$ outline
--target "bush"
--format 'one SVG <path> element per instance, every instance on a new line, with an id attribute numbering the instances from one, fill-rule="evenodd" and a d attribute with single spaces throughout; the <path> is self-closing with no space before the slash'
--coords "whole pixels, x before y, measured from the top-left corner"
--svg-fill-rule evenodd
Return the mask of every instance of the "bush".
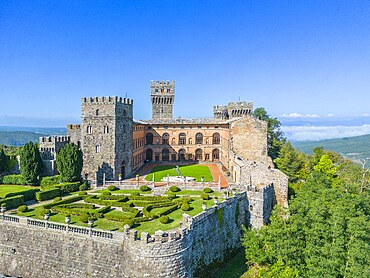
<path id="1" fill-rule="evenodd" d="M 145 185 L 141 185 L 143 186 L 140 186 L 140 191 L 146 192 L 147 191 L 151 191 L 151 188 Z"/>
<path id="2" fill-rule="evenodd" d="M 38 216 L 42 217 L 46 214 L 50 214 L 50 210 L 48 209 L 40 209 L 38 212 Z"/>
<path id="3" fill-rule="evenodd" d="M 89 186 L 87 181 L 86 181 L 79 186 L 79 191 L 85 191 L 89 189 Z"/>
<path id="4" fill-rule="evenodd" d="M 84 223 L 88 223 L 89 217 L 90 216 L 86 213 L 85 213 L 81 215 L 79 219 L 80 219 L 80 221 Z"/>
<path id="5" fill-rule="evenodd" d="M 43 206 L 44 208 L 49 209 L 55 206 L 77 202 L 77 201 L 82 200 L 82 197 L 80 196 L 72 196 L 74 197 L 66 198 L 58 202 L 54 203 L 50 203 Z"/>
<path id="6" fill-rule="evenodd" d="M 210 199 L 209 194 L 203 193 L 199 196 L 204 200 L 209 200 Z"/>
<path id="7" fill-rule="evenodd" d="M 16 196 L 22 195 L 24 197 L 24 201 L 26 201 L 35 200 L 36 196 L 36 192 L 41 191 L 38 189 L 30 189 L 26 190 L 18 192 L 14 192 L 6 194 L 5 198 Z"/>
<path id="8" fill-rule="evenodd" d="M 53 203 L 61 201 L 63 199 L 60 197 L 56 197 L 53 199 Z"/>
<path id="9" fill-rule="evenodd" d="M 176 194 L 172 192 L 169 192 L 167 193 L 168 199 L 172 200 L 176 198 L 178 196 Z"/>
<path id="10" fill-rule="evenodd" d="M 60 175 L 56 175 L 54 176 L 48 176 L 42 177 L 41 181 L 40 183 L 41 187 L 52 185 L 59 184 L 61 182 L 61 178 Z"/>
<path id="11" fill-rule="evenodd" d="M 189 211 L 190 210 L 190 206 L 188 202 L 183 202 L 181 206 L 181 210 L 184 211 Z"/>
<path id="12" fill-rule="evenodd" d="M 22 175 L 18 174 L 20 175 L 6 175 L 2 177 L 2 182 L 3 184 L 20 185 L 24 185 L 26 184 L 25 180 Z"/>
<path id="13" fill-rule="evenodd" d="M 136 196 L 140 196 L 140 193 L 138 192 L 134 192 L 130 194 L 131 196 L 135 197 Z"/>
<path id="14" fill-rule="evenodd" d="M 20 213 L 25 212 L 28 210 L 28 207 L 25 205 L 20 205 L 22 206 L 19 206 L 17 210 L 19 211 L 17 212 L 22 212 Z"/>
<path id="15" fill-rule="evenodd" d="M 87 193 L 86 191 L 82 191 L 78 193 L 79 196 L 83 196 L 88 194 Z"/>
<path id="16" fill-rule="evenodd" d="M 204 188 L 203 190 L 204 192 L 210 194 L 208 193 L 213 193 L 214 191 L 210 188 Z"/>
<path id="17" fill-rule="evenodd" d="M 170 189 L 171 192 L 178 192 L 182 190 L 178 187 L 176 186 L 171 186 Z"/>
<path id="18" fill-rule="evenodd" d="M 24 197 L 21 195 L 18 196 L 10 197 L 2 199 L 0 199 L 0 204 L 6 204 L 6 208 L 9 210 L 10 209 L 16 208 L 22 205 L 24 205 Z"/>
<path id="19" fill-rule="evenodd" d="M 131 227 L 129 228 L 133 227 L 134 223 L 134 219 L 130 218 L 126 219 L 123 221 L 123 226 L 128 225 Z"/>
<path id="20" fill-rule="evenodd" d="M 36 195 L 36 200 L 40 202 L 43 201 L 52 199 L 61 195 L 61 190 L 59 188 L 55 188 L 55 189 L 46 190 L 46 191 L 37 192 Z"/>
<path id="21" fill-rule="evenodd" d="M 70 182 L 68 183 L 64 183 L 56 185 L 55 184 L 55 188 L 59 188 L 63 193 L 68 193 L 75 192 L 79 190 L 80 182 Z"/>
<path id="22" fill-rule="evenodd" d="M 106 188 L 110 191 L 114 191 L 118 189 L 116 186 L 112 185 L 111 185 Z"/>
<path id="23" fill-rule="evenodd" d="M 107 196 L 112 195 L 112 193 L 108 191 L 105 191 L 100 194 L 103 196 Z"/>
<path id="24" fill-rule="evenodd" d="M 169 217 L 166 215 L 162 216 L 159 218 L 159 221 L 163 224 L 167 224 L 169 221 Z"/>

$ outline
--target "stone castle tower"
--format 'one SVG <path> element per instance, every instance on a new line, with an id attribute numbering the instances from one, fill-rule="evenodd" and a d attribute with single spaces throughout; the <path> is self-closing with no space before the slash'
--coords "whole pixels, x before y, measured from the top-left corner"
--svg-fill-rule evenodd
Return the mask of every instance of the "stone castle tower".
<path id="1" fill-rule="evenodd" d="M 82 98 L 81 146 L 82 146 L 84 166 L 82 175 L 88 175 L 89 179 L 97 179 L 101 182 L 105 173 L 106 180 L 118 180 L 120 176 L 123 177 L 131 173 L 132 147 L 133 103 L 131 99 L 116 97 L 93 97 L 89 98 Z"/>
<path id="2" fill-rule="evenodd" d="M 162 82 L 152 80 L 150 86 L 150 90 L 152 105 L 152 120 L 163 119 L 172 119 L 173 117 L 174 92 L 175 88 L 175 82 L 166 81 L 160 81 Z"/>

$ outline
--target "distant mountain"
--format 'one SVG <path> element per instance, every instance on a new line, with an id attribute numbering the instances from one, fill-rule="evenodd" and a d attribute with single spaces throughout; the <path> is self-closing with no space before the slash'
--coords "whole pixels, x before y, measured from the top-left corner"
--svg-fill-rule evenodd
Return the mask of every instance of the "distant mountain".
<path id="1" fill-rule="evenodd" d="M 293 146 L 305 153 L 312 154 L 312 149 L 316 147 L 322 147 L 325 149 L 334 151 L 338 153 L 347 158 L 357 161 L 363 159 L 369 158 L 368 167 L 370 167 L 370 134 L 366 135 L 338 139 L 334 139 L 318 141 L 293 142 L 292 141 Z"/>
<path id="2" fill-rule="evenodd" d="M 66 134 L 66 128 L 49 128 L 27 127 L 18 127 L 4 126 L 0 126 L 0 145 L 15 146 L 22 146 L 31 141 L 35 143 L 39 141 L 39 137 L 43 136 L 58 135 L 62 135 Z"/>

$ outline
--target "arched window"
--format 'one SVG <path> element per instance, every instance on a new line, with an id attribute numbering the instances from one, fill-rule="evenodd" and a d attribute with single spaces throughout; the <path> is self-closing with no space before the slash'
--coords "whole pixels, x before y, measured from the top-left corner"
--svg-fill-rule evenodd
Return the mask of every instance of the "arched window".
<path id="1" fill-rule="evenodd" d="M 220 144 L 220 134 L 218 133 L 214 133 L 213 136 L 212 140 L 212 144 Z"/>
<path id="2" fill-rule="evenodd" d="M 203 144 L 203 137 L 202 133 L 197 133 L 196 136 L 196 144 Z"/>
<path id="3" fill-rule="evenodd" d="M 200 148 L 196 150 L 195 153 L 195 157 L 197 161 L 201 161 L 202 159 L 202 148 L 201 150 Z"/>
<path id="4" fill-rule="evenodd" d="M 146 136 L 146 145 L 152 145 L 153 143 L 153 134 L 151 133 L 147 133 Z"/>
<path id="5" fill-rule="evenodd" d="M 169 134 L 168 133 L 164 133 L 162 137 L 162 144 L 169 144 Z"/>
<path id="6" fill-rule="evenodd" d="M 219 159 L 219 149 L 214 149 L 212 152 L 212 157 L 213 161 L 218 161 Z"/>
<path id="7" fill-rule="evenodd" d="M 93 126 L 89 125 L 87 127 L 87 134 L 92 134 L 92 127 Z"/>
<path id="8" fill-rule="evenodd" d="M 99 117 L 99 109 L 96 109 L 95 113 L 97 117 L 98 115 Z"/>
<path id="9" fill-rule="evenodd" d="M 169 150 L 166 148 L 162 150 L 162 161 L 169 161 Z"/>
<path id="10" fill-rule="evenodd" d="M 186 137 L 185 133 L 180 133 L 179 136 L 179 145 L 183 145 L 186 144 Z"/>
<path id="11" fill-rule="evenodd" d="M 180 161 L 186 160 L 185 159 L 186 152 L 185 149 L 180 149 L 178 153 L 178 157 Z"/>
<path id="12" fill-rule="evenodd" d="M 152 149 L 147 149 L 146 152 L 146 160 L 151 161 L 152 161 L 153 157 L 153 153 Z"/>
<path id="13" fill-rule="evenodd" d="M 172 145 L 175 145 L 176 144 L 175 139 L 176 138 L 172 138 Z"/>

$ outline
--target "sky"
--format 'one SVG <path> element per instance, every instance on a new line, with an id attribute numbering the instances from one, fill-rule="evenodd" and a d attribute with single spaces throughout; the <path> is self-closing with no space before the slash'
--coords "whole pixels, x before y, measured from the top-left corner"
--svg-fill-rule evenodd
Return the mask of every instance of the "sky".
<path id="1" fill-rule="evenodd" d="M 339 119 L 364 117 L 366 124 L 370 124 L 369 112 L 370 93 L 370 0 L 353 0 L 257 1 L 177 0 L 165 1 L 145 0 L 139 1 L 11 1 L 0 0 L 0 125 L 31 126 L 64 126 L 68 123 L 80 121 L 81 96 L 127 96 L 134 99 L 134 118 L 139 119 L 148 119 L 152 116 L 149 92 L 150 80 L 176 80 L 174 115 L 184 117 L 212 117 L 212 106 L 240 100 L 253 101 L 255 107 L 265 107 L 268 113 L 289 124 L 291 120 L 303 119 L 334 118 Z"/>

